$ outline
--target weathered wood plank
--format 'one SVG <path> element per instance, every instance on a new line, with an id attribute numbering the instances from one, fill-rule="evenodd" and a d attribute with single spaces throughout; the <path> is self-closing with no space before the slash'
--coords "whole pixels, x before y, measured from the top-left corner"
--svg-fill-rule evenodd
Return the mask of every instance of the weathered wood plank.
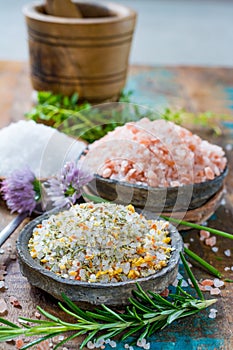
<path id="1" fill-rule="evenodd" d="M 139 103 L 156 107 L 164 105 L 183 107 L 193 112 L 210 110 L 217 113 L 228 113 L 232 119 L 233 111 L 233 70 L 223 68 L 172 67 L 143 67 L 135 66 L 130 68 L 127 87 L 134 89 L 133 99 Z M 207 311 L 191 318 L 187 321 L 180 321 L 151 338 L 151 349 L 215 349 L 229 350 L 233 348 L 233 338 L 232 331 L 233 327 L 232 306 L 233 283 L 227 283 L 217 304 L 218 314 L 216 320 L 209 320 Z M 33 317 L 38 304 L 47 310 L 60 316 L 64 315 L 56 306 L 56 300 L 42 291 L 30 286 L 26 279 L 21 275 L 15 253 L 15 243 L 20 227 L 3 246 L 4 253 L 0 255 L 0 271 L 5 265 L 7 273 L 5 277 L 5 283 L 8 288 L 4 291 L 0 291 L 0 298 L 4 298 L 8 307 L 8 320 L 16 321 L 19 315 Z M 2 97 L 0 127 L 5 126 L 11 122 L 22 119 L 24 114 L 31 107 L 31 88 L 29 77 L 28 64 L 19 62 L 0 62 L 0 92 Z M 218 253 L 214 253 L 211 249 L 199 240 L 198 232 L 191 230 L 183 233 L 184 241 L 190 244 L 190 248 L 215 266 L 223 273 L 225 278 L 233 278 L 233 270 L 225 271 L 226 266 L 233 267 L 232 257 L 227 257 L 224 253 L 225 249 L 230 249 L 233 256 L 232 243 L 218 236 L 216 245 L 219 249 Z M 226 184 L 227 192 L 225 196 L 226 204 L 220 206 L 209 222 L 211 226 L 233 233 L 233 179 L 231 175 L 233 170 L 233 163 L 232 150 L 228 149 L 227 153 L 229 164 L 229 173 Z M 224 129 L 224 134 L 219 137 L 203 132 L 207 139 L 224 146 L 233 144 L 233 131 L 230 127 Z M 13 218 L 1 200 L 0 205 L 0 230 Z M 198 279 L 209 277 L 208 273 L 198 267 L 194 267 L 194 271 Z M 10 295 L 18 298 L 22 308 L 15 308 L 9 301 Z M 70 350 L 77 350 L 80 346 L 80 339 L 76 339 L 67 346 Z M 16 349 L 14 343 L 0 344 L 0 350 Z M 124 349 L 123 343 L 118 343 L 117 349 Z"/>

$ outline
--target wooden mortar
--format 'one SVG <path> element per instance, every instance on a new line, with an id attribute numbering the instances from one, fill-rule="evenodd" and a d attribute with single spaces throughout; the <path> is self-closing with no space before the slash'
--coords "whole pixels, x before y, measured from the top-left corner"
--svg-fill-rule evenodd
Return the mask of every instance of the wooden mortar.
<path id="1" fill-rule="evenodd" d="M 136 19 L 136 12 L 122 5 L 114 3 L 86 2 L 77 2 L 78 7 L 82 14 L 83 18 L 71 18 L 51 16 L 45 13 L 45 4 L 29 4 L 24 7 L 23 12 L 26 18 L 29 40 L 31 76 L 33 88 L 38 91 L 44 90 L 70 95 L 77 91 L 80 98 L 93 102 L 99 102 L 109 100 L 117 100 L 126 80 L 129 56 Z"/>

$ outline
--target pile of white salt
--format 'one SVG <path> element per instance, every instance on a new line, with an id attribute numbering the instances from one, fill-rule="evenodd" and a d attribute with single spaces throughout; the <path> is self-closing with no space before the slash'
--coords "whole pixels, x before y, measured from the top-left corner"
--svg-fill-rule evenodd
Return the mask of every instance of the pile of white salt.
<path id="1" fill-rule="evenodd" d="M 60 172 L 60 170 L 66 162 L 72 160 L 76 161 L 81 152 L 83 151 L 86 146 L 84 142 L 72 138 L 62 133 L 51 127 L 46 126 L 42 124 L 38 124 L 33 121 L 28 121 L 22 120 L 0 129 L 0 177 L 5 177 L 15 170 L 22 169 L 27 166 L 34 172 L 37 177 L 45 178 Z"/>

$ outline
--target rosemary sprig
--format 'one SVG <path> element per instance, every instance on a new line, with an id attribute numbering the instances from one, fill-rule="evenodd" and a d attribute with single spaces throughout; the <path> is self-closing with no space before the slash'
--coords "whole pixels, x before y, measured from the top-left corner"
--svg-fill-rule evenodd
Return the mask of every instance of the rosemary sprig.
<path id="1" fill-rule="evenodd" d="M 110 339 L 119 334 L 123 341 L 132 335 L 136 335 L 140 339 L 149 337 L 158 330 L 163 329 L 176 320 L 193 315 L 215 303 L 217 299 L 205 300 L 189 267 L 182 253 L 181 258 L 187 273 L 193 284 L 200 299 L 195 298 L 181 288 L 179 283 L 174 294 L 170 294 L 168 299 L 163 298 L 162 296 L 151 291 L 145 292 L 139 284 L 136 284 L 137 289 L 132 292 L 132 296 L 129 300 L 130 304 L 125 310 L 124 313 L 120 313 L 104 305 L 92 311 L 82 310 L 65 295 L 62 295 L 65 305 L 59 302 L 59 306 L 64 312 L 73 317 L 75 321 L 72 323 L 66 322 L 44 310 L 38 306 L 39 312 L 49 320 L 42 320 L 19 317 L 20 326 L 4 319 L 0 317 L 0 322 L 4 324 L 0 328 L 0 342 L 15 338 L 21 335 L 26 337 L 39 336 L 39 338 L 22 347 L 21 350 L 25 350 L 42 341 L 63 333 L 72 332 L 72 333 L 56 345 L 55 349 L 72 339 L 81 335 L 86 335 L 80 347 L 81 350 L 89 341 L 97 341 Z"/>

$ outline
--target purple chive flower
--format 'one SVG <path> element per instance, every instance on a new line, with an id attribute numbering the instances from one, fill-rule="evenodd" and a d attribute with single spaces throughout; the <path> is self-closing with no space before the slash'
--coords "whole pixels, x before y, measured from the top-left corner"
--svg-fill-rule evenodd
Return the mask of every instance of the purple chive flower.
<path id="1" fill-rule="evenodd" d="M 22 170 L 16 170 L 8 177 L 2 181 L 1 187 L 1 191 L 5 200 L 7 205 L 13 214 L 14 211 L 20 213 L 27 212 L 32 213 L 36 206 L 37 202 L 40 197 L 40 186 L 38 181 L 33 173 L 29 168 L 26 168 Z"/>
<path id="2" fill-rule="evenodd" d="M 53 203 L 54 206 L 60 208 L 64 207 L 68 207 L 75 203 L 82 194 L 84 184 L 85 185 L 93 179 L 92 175 L 88 172 L 78 167 L 77 167 L 75 163 L 71 161 L 72 162 L 67 162 L 61 171 L 61 174 L 47 181 L 48 186 L 47 193 Z"/>

